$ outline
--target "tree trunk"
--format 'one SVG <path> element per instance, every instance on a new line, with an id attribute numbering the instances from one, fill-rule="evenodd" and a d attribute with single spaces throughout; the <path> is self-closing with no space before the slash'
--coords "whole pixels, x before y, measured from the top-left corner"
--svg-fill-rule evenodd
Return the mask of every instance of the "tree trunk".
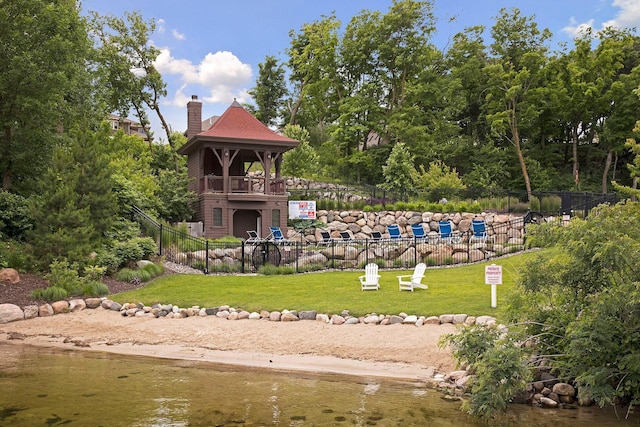
<path id="1" fill-rule="evenodd" d="M 609 150 L 606 159 L 603 173 L 602 178 L 602 193 L 607 193 L 608 183 L 608 174 L 611 167 L 613 155 L 612 150 Z"/>
<path id="2" fill-rule="evenodd" d="M 516 108 L 514 103 L 511 109 L 512 115 L 510 119 L 510 125 L 513 139 L 512 142 L 515 148 L 524 178 L 528 201 L 530 203 L 532 199 L 532 191 L 531 184 L 526 165 L 523 153 L 522 154 L 521 143 L 519 136 L 519 129 L 517 123 Z"/>
<path id="3" fill-rule="evenodd" d="M 170 128 L 166 121 L 164 117 L 161 113 L 159 108 L 156 103 L 154 108 L 161 122 L 162 126 L 165 130 L 167 137 L 168 142 L 172 150 L 172 154 L 175 166 L 176 172 L 179 172 L 179 166 L 178 157 L 174 143 L 171 137 L 171 133 Z"/>
<path id="4" fill-rule="evenodd" d="M 579 182 L 579 177 L 578 173 L 579 169 L 578 156 L 578 134 L 577 127 L 573 125 L 572 130 L 572 148 L 573 164 L 572 173 L 577 187 Z"/>
<path id="5" fill-rule="evenodd" d="M 10 191 L 12 184 L 12 182 L 10 152 L 11 132 L 11 128 L 7 126 L 4 130 L 3 142 L 4 148 L 2 151 L 0 159 L 0 167 L 2 167 L 2 189 L 6 191 Z"/>

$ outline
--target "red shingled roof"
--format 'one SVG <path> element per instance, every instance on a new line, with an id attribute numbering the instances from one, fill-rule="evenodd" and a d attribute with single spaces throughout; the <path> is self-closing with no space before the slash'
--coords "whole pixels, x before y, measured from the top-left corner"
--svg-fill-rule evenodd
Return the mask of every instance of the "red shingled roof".
<path id="1" fill-rule="evenodd" d="M 215 122 L 209 129 L 197 135 L 196 138 L 203 136 L 217 138 L 222 138 L 243 139 L 255 141 L 286 142 L 299 142 L 289 138 L 278 134 L 270 129 L 245 110 L 235 99 L 232 104 Z"/>

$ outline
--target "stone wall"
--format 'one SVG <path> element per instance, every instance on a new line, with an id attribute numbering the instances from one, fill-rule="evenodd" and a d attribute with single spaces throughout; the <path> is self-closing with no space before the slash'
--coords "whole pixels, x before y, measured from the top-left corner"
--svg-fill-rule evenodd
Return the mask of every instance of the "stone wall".
<path id="1" fill-rule="evenodd" d="M 371 231 L 380 231 L 387 239 L 389 235 L 386 226 L 395 224 L 399 226 L 401 233 L 403 237 L 413 237 L 411 226 L 415 224 L 421 224 L 429 237 L 436 241 L 438 235 L 438 221 L 451 221 L 455 230 L 463 235 L 470 233 L 472 219 L 484 219 L 486 226 L 487 232 L 492 242 L 498 244 L 521 244 L 524 237 L 524 223 L 521 216 L 487 213 L 476 214 L 472 213 L 443 213 L 404 211 L 390 211 L 370 212 L 347 210 L 343 211 L 331 210 L 318 210 L 317 215 L 318 220 L 326 224 L 326 228 L 320 229 L 313 228 L 305 230 L 304 235 L 307 241 L 313 242 L 322 241 L 320 230 L 329 230 L 334 238 L 340 238 L 339 231 L 349 231 L 355 239 L 371 239 Z M 294 229 L 289 229 L 286 236 L 293 240 L 298 234 Z"/>

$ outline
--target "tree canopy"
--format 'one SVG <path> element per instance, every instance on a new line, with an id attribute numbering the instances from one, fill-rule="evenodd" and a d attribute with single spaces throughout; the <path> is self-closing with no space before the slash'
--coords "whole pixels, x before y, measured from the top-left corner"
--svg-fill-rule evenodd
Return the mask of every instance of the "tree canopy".
<path id="1" fill-rule="evenodd" d="M 612 181 L 633 185 L 626 165 L 633 157 L 625 142 L 633 133 L 632 110 L 640 108 L 640 99 L 630 96 L 638 75 L 640 38 L 631 30 L 606 29 L 600 32 L 586 31 L 575 38 L 572 46 L 550 46 L 551 31 L 539 27 L 534 16 L 524 16 L 519 9 L 501 9 L 495 17 L 486 40 L 484 26 L 471 27 L 454 36 L 448 49 L 440 51 L 432 44 L 436 18 L 432 1 L 394 0 L 386 12 L 364 10 L 344 24 L 331 14 L 290 32 L 291 42 L 282 65 L 269 58 L 259 68 L 283 70 L 288 77 L 288 90 L 260 77 L 253 91 L 254 95 L 282 93 L 282 98 L 270 97 L 270 105 L 288 105 L 288 110 L 281 113 L 281 123 L 298 124 L 309 131 L 311 145 L 320 154 L 317 175 L 382 186 L 386 179 L 382 171 L 395 144 L 404 144 L 412 156 L 412 168 L 427 170 L 434 160 L 455 169 L 468 187 L 523 189 L 530 195 L 535 190 L 573 190 L 607 192 Z"/>

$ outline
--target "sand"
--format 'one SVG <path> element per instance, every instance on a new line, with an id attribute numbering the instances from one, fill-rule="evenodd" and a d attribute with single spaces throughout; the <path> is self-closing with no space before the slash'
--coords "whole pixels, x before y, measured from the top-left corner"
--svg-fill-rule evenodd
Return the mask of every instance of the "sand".
<path id="1" fill-rule="evenodd" d="M 30 345 L 175 359 L 193 360 L 286 371 L 300 371 L 419 380 L 425 380 L 437 373 L 445 373 L 455 369 L 455 363 L 449 350 L 437 347 L 441 335 L 454 332 L 455 328 L 452 324 L 436 325 L 332 325 L 317 321 L 275 322 L 264 320 L 227 320 L 213 316 L 177 318 L 124 317 L 113 311 L 97 308 L 71 313 L 0 324 L 0 342 L 15 345 Z"/>

